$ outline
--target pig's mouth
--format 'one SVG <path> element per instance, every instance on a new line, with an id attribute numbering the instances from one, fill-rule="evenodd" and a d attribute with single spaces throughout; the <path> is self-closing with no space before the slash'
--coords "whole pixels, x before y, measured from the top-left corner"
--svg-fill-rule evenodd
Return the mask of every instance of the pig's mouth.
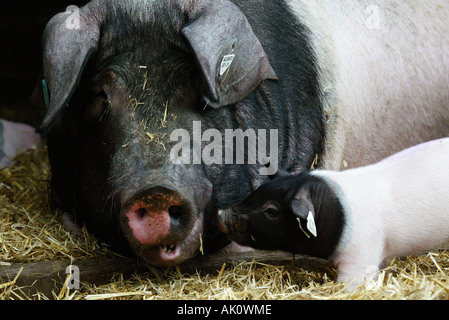
<path id="1" fill-rule="evenodd" d="M 121 225 L 133 250 L 141 261 L 148 265 L 165 267 L 177 265 L 193 257 L 199 251 L 203 229 L 204 212 L 193 203 L 174 190 L 167 187 L 151 187 L 138 192 L 125 203 L 121 215 Z"/>
<path id="2" fill-rule="evenodd" d="M 172 244 L 162 244 L 159 246 L 160 250 L 159 255 L 159 266 L 171 266 L 180 264 L 198 254 L 202 241 L 201 237 L 203 232 L 203 213 L 200 213 L 198 218 L 195 223 L 190 233 L 187 238 L 183 241 Z M 153 263 L 155 260 L 149 260 Z M 156 261 L 158 260 L 156 257 Z"/>
<path id="3" fill-rule="evenodd" d="M 159 246 L 167 256 L 175 256 L 177 255 L 179 250 L 176 250 L 179 248 L 175 245 L 177 244 L 163 244 Z"/>
<path id="4" fill-rule="evenodd" d="M 166 240 L 162 240 L 160 244 L 152 245 L 147 245 L 136 242 L 135 239 L 131 239 L 132 246 L 138 257 L 141 260 L 146 264 L 153 266 L 168 267 L 178 265 L 195 256 L 199 252 L 201 244 L 201 239 L 203 231 L 203 213 L 200 213 L 189 235 L 184 240 L 173 242 L 168 239 Z"/>

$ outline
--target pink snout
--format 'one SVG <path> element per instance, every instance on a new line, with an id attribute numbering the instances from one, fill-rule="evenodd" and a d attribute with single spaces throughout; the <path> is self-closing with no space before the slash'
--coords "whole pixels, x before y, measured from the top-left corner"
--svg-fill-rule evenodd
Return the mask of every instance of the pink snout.
<path id="1" fill-rule="evenodd" d="M 176 220 L 176 214 L 182 211 L 180 201 L 172 196 L 159 194 L 158 195 L 148 196 L 147 198 L 137 201 L 126 214 L 129 226 L 135 239 L 139 242 L 144 245 L 154 246 L 163 244 L 170 233 L 170 227 L 172 220 Z"/>

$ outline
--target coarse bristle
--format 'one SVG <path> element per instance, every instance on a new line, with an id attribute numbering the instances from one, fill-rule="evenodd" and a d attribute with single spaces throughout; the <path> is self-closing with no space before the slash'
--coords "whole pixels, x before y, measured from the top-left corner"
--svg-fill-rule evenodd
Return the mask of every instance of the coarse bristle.
<path id="1" fill-rule="evenodd" d="M 225 265 L 214 273 L 197 272 L 190 274 L 182 273 L 178 267 L 165 270 L 150 269 L 145 273 L 134 274 L 130 279 L 118 274 L 107 284 L 99 286 L 82 283 L 80 290 L 62 290 L 49 297 L 39 293 L 29 296 L 15 282 L 16 278 L 6 282 L 0 282 L 0 299 L 85 299 L 89 300 L 102 299 L 146 299 L 163 300 L 170 299 L 231 300 L 235 299 L 256 300 L 281 300 L 290 299 L 307 300 L 356 299 L 385 300 L 412 299 L 449 299 L 449 251 L 441 250 L 424 255 L 392 260 L 388 268 L 381 272 L 377 281 L 362 286 L 355 290 L 349 291 L 341 284 L 336 282 L 336 270 L 330 269 L 325 273 L 306 270 L 290 265 L 274 265 L 253 261 Z M 0 268 L 15 263 L 29 263 L 41 261 L 66 260 L 76 260 L 95 256 L 99 257 L 111 255 L 109 249 L 95 240 L 84 228 L 82 234 L 76 235 L 67 232 L 62 225 L 59 212 L 52 213 L 49 202 L 50 186 L 50 169 L 45 149 L 36 149 L 20 154 L 11 166 L 0 171 Z"/>

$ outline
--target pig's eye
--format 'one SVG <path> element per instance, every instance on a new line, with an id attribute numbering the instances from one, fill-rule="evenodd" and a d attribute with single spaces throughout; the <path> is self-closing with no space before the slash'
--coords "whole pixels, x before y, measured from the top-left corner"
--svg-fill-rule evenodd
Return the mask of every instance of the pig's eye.
<path id="1" fill-rule="evenodd" d="M 276 220 L 279 218 L 280 214 L 279 210 L 276 205 L 270 204 L 266 206 L 265 205 L 264 212 L 265 216 L 271 221 Z"/>

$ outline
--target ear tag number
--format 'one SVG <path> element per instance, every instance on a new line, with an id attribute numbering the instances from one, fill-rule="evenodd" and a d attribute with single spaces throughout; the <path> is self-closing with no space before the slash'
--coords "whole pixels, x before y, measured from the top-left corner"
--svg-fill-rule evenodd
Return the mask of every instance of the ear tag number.
<path id="1" fill-rule="evenodd" d="M 225 55 L 222 60 L 220 66 L 220 71 L 219 75 L 222 76 L 225 74 L 230 67 L 235 57 L 235 54 L 228 54 L 230 55 Z"/>

